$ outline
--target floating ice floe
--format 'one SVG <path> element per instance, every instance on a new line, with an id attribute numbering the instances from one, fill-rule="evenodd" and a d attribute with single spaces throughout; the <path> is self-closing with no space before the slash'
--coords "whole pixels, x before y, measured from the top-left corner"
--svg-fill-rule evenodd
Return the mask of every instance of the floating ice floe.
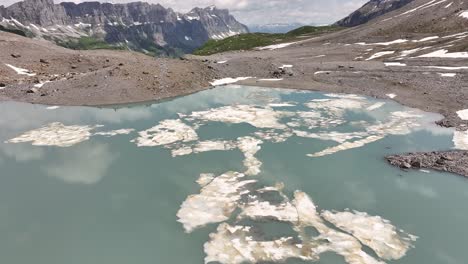
<path id="1" fill-rule="evenodd" d="M 457 111 L 457 115 L 458 115 L 460 119 L 464 120 L 468 120 L 468 109 L 464 109 L 464 110 Z"/>
<path id="2" fill-rule="evenodd" d="M 262 162 L 257 159 L 254 155 L 261 149 L 260 145 L 263 143 L 261 140 L 251 137 L 244 137 L 238 139 L 238 147 L 240 151 L 244 154 L 245 158 L 243 164 L 247 169 L 245 173 L 247 175 L 257 175 L 260 173 L 260 169 Z"/>
<path id="3" fill-rule="evenodd" d="M 210 173 L 202 173 L 196 182 L 202 187 L 204 187 L 210 183 L 211 182 L 212 182 L 215 177 L 215 175 Z"/>
<path id="4" fill-rule="evenodd" d="M 58 106 L 50 106 L 45 108 L 48 110 L 55 110 L 61 108 Z"/>
<path id="5" fill-rule="evenodd" d="M 253 78 L 251 77 L 239 77 L 235 78 L 226 78 L 215 80 L 209 84 L 213 85 L 211 86 L 219 86 L 223 85 L 232 84 L 237 82 L 242 81 Z"/>
<path id="6" fill-rule="evenodd" d="M 328 155 L 334 154 L 341 151 L 346 150 L 363 147 L 363 146 L 368 144 L 374 142 L 378 141 L 384 138 L 384 136 L 378 135 L 373 135 L 360 140 L 355 141 L 351 142 L 345 142 L 340 145 L 328 148 L 322 151 L 313 154 L 309 154 L 306 156 L 313 157 L 320 157 Z"/>
<path id="7" fill-rule="evenodd" d="M 268 130 L 266 131 L 258 131 L 254 133 L 255 136 L 265 141 L 276 143 L 284 142 L 293 135 L 293 133 L 289 131 L 283 131 L 279 132 L 276 130 Z"/>
<path id="8" fill-rule="evenodd" d="M 364 106 L 365 102 L 358 98 L 354 98 L 340 98 L 328 100 L 320 101 L 312 101 L 305 104 L 308 108 L 317 110 L 322 109 L 326 110 L 330 114 L 338 115 L 342 115 L 346 110 L 353 109 L 360 109 Z"/>
<path id="9" fill-rule="evenodd" d="M 84 141 L 88 140 L 92 135 L 91 131 L 97 127 L 95 126 L 67 126 L 59 122 L 55 122 L 47 125 L 41 128 L 29 131 L 15 138 L 6 141 L 6 143 L 21 143 L 32 142 L 32 145 L 37 146 L 46 146 L 69 147 L 75 145 Z"/>
<path id="10" fill-rule="evenodd" d="M 237 207 L 242 195 L 249 192 L 247 188 L 248 185 L 257 182 L 254 180 L 245 180 L 245 175 L 237 172 L 229 172 L 210 180 L 212 181 L 202 188 L 199 194 L 189 196 L 183 203 L 177 214 L 178 222 L 182 223 L 186 232 L 191 232 L 195 229 L 206 225 L 210 223 L 218 223 L 228 220 L 233 212 Z"/>
<path id="11" fill-rule="evenodd" d="M 9 64 L 5 64 L 5 65 L 13 70 L 18 74 L 20 75 L 35 76 L 36 74 L 26 69 L 21 68 L 17 67 L 14 66 Z"/>
<path id="12" fill-rule="evenodd" d="M 379 108 L 380 108 L 385 105 L 385 102 L 380 102 L 376 103 L 366 108 L 366 110 L 371 111 L 375 110 Z"/>
<path id="13" fill-rule="evenodd" d="M 390 67 L 390 66 L 394 67 L 403 66 L 407 66 L 407 64 L 398 62 L 384 62 L 385 66 Z"/>
<path id="14" fill-rule="evenodd" d="M 201 120 L 218 122 L 233 123 L 235 124 L 240 123 L 247 123 L 258 128 L 272 128 L 283 129 L 287 127 L 283 124 L 279 123 L 279 119 L 283 117 L 293 115 L 290 112 L 276 111 L 268 107 L 258 107 L 247 105 L 239 105 L 235 106 L 228 106 L 212 109 L 207 111 L 193 112 L 189 117 Z"/>
<path id="15" fill-rule="evenodd" d="M 324 133 L 315 133 L 297 130 L 293 130 L 293 132 L 296 136 L 306 138 L 311 138 L 323 140 L 328 141 L 334 141 L 340 143 L 344 143 L 350 140 L 355 139 L 359 139 L 364 137 L 368 135 L 368 133 L 366 132 L 355 132 L 345 133 L 333 131 Z"/>
<path id="16" fill-rule="evenodd" d="M 414 236 L 411 236 L 399 231 L 388 221 L 378 216 L 370 216 L 366 213 L 360 212 L 338 212 L 324 211 L 321 215 L 328 221 L 344 231 L 354 236 L 363 244 L 374 250 L 379 257 L 388 260 L 395 260 L 403 257 L 416 239 Z"/>
<path id="17" fill-rule="evenodd" d="M 166 145 L 178 142 L 186 142 L 198 140 L 198 136 L 194 129 L 184 123 L 179 119 L 175 120 L 166 120 L 162 121 L 156 126 L 147 130 L 139 132 L 139 137 L 133 141 L 140 147 L 146 147 L 159 146 Z"/>
<path id="18" fill-rule="evenodd" d="M 378 52 L 376 53 L 370 57 L 366 59 L 368 61 L 373 59 L 382 57 L 388 55 L 393 54 L 396 52 L 394 51 L 381 51 L 383 52 Z"/>
<path id="19" fill-rule="evenodd" d="M 94 135 L 97 135 L 109 137 L 119 135 L 127 135 L 135 131 L 135 129 L 119 129 L 117 130 L 108 131 L 98 132 L 94 133 Z"/>
<path id="20" fill-rule="evenodd" d="M 271 103 L 267 105 L 270 107 L 293 107 L 297 105 L 295 103 L 291 103 L 287 102 L 289 103 Z"/>
<path id="21" fill-rule="evenodd" d="M 429 57 L 448 58 L 468 58 L 468 52 L 457 52 L 449 53 L 448 50 L 444 49 L 442 49 L 430 53 L 418 56 L 419 57 Z"/>
<path id="22" fill-rule="evenodd" d="M 231 141 L 217 140 L 208 140 L 206 141 L 201 141 L 192 146 L 182 146 L 177 148 L 173 148 L 171 151 L 173 157 L 180 156 L 189 155 L 193 153 L 200 153 L 212 151 L 224 151 L 233 149 L 237 147 L 236 143 Z"/>
<path id="23" fill-rule="evenodd" d="M 442 77 L 454 77 L 458 74 L 455 73 L 437 73 Z"/>
<path id="24" fill-rule="evenodd" d="M 272 203 L 268 201 L 260 200 L 256 195 L 249 195 L 250 201 L 240 206 L 243 211 L 238 215 L 237 220 L 248 219 L 256 221 L 274 220 L 289 223 L 296 233 L 295 235 L 280 237 L 269 240 L 262 239 L 251 226 L 239 225 L 233 226 L 227 223 L 220 224 L 215 232 L 210 235 L 210 241 L 205 243 L 204 248 L 206 254 L 205 263 L 218 262 L 224 264 L 232 264 L 268 262 L 284 262 L 293 258 L 308 261 L 318 261 L 322 253 L 333 252 L 344 257 L 346 262 L 352 264 L 384 264 L 365 252 L 359 240 L 344 232 L 328 227 L 318 212 L 314 203 L 304 192 L 296 191 L 292 203 L 278 188 L 268 188 L 269 192 L 277 192 L 285 201 Z M 366 215 L 356 215 L 351 223 L 343 223 L 343 217 L 334 217 L 337 227 L 346 225 L 347 229 L 354 231 L 368 244 L 386 259 L 398 259 L 405 255 L 411 246 L 410 242 L 416 238 L 401 231 L 393 235 L 396 228 L 387 221 L 379 217 L 373 217 Z M 318 233 L 314 238 L 304 230 L 308 227 L 314 228 Z M 368 236 L 379 237 L 373 241 L 365 240 Z M 366 224 L 370 224 L 366 230 Z M 256 192 L 261 193 L 259 188 Z"/>
<path id="25" fill-rule="evenodd" d="M 453 141 L 456 149 L 464 150 L 468 150 L 468 130 L 466 131 L 455 131 L 454 134 Z"/>

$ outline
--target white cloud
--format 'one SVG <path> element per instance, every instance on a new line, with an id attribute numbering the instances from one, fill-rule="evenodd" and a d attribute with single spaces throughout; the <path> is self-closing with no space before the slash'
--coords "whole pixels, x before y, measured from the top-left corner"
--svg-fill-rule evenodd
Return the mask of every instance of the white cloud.
<path id="1" fill-rule="evenodd" d="M 46 165 L 44 169 L 49 176 L 60 179 L 68 183 L 87 184 L 94 184 L 99 182 L 106 174 L 110 166 L 116 159 L 118 155 L 110 150 L 108 146 L 103 144 L 85 144 L 67 150 L 67 152 L 62 153 L 59 159 Z"/>
<path id="2" fill-rule="evenodd" d="M 204 7 L 214 5 L 220 8 L 227 8 L 234 14 L 237 19 L 244 23 L 249 24 L 289 23 L 295 22 L 306 23 L 314 23 L 321 24 L 332 23 L 344 17 L 364 4 L 368 0 L 267 0 L 269 1 L 261 0 L 147 0 L 147 2 L 154 3 L 159 3 L 166 7 L 170 7 L 177 11 L 186 12 L 195 7 Z M 106 2 L 121 3 L 136 1 L 137 0 L 106 0 Z M 9 5 L 18 0 L 0 0 L 1 4 Z M 69 0 L 76 2 L 85 2 L 82 0 Z"/>

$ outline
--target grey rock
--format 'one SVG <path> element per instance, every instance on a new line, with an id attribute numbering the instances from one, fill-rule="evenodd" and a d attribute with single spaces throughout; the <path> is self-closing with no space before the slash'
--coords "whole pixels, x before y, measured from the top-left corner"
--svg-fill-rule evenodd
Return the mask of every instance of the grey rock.
<path id="1" fill-rule="evenodd" d="M 165 8 L 158 4 L 152 4 L 141 2 L 137 2 L 122 4 L 117 4 L 94 2 L 85 2 L 77 4 L 68 2 L 54 5 L 53 0 L 26 0 L 4 8 L 0 8 L 0 16 L 7 19 L 0 19 L 0 26 L 13 30 L 22 30 L 32 37 L 40 37 L 53 40 L 59 43 L 66 43 L 84 37 L 91 37 L 102 40 L 113 45 L 139 51 L 150 51 L 162 55 L 175 55 L 192 52 L 210 39 L 220 39 L 234 35 L 248 32 L 248 28 L 239 22 L 230 14 L 228 10 L 218 9 L 214 7 L 202 8 L 195 8 L 186 14 L 178 13 L 169 8 Z"/>
<path id="2" fill-rule="evenodd" d="M 340 20 L 334 24 L 345 27 L 351 27 L 360 25 L 366 23 L 371 20 L 392 11 L 400 8 L 415 0 L 371 0 L 360 8 L 341 20 Z"/>

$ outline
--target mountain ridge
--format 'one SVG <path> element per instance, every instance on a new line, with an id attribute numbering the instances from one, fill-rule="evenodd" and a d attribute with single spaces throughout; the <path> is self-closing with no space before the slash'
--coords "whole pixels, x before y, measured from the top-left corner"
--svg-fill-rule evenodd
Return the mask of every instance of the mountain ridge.
<path id="1" fill-rule="evenodd" d="M 136 2 L 121 4 L 117 4 L 94 2 L 73 3 L 67 2 L 56 4 L 51 0 L 26 0 L 6 7 L 0 6 L 0 25 L 9 30 L 21 30 L 27 32 L 28 36 L 47 39 L 60 44 L 86 37 L 92 37 L 120 47 L 152 53 L 175 53 L 180 52 L 189 53 L 210 39 L 221 39 L 234 35 L 248 32 L 248 28 L 239 22 L 226 9 L 219 9 L 213 6 L 205 8 L 195 8 L 184 14 L 176 12 L 170 8 L 166 8 L 159 4 L 151 4 L 144 2 Z"/>
<path id="2" fill-rule="evenodd" d="M 347 27 L 351 27 L 360 25 L 366 23 L 371 20 L 378 17 L 395 10 L 399 9 L 404 6 L 410 3 L 415 0 L 371 0 L 363 5 L 363 6 L 356 10 L 346 17 L 334 23 L 339 26 Z"/>

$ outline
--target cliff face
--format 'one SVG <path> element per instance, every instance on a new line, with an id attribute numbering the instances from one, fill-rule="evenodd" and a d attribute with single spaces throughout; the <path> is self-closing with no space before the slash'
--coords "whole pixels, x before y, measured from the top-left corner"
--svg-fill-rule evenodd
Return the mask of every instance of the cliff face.
<path id="1" fill-rule="evenodd" d="M 5 12 L 4 17 L 10 17 L 14 18 L 24 24 L 37 24 L 43 26 L 50 26 L 56 24 L 66 24 L 69 20 L 66 15 L 63 7 L 59 5 L 54 4 L 53 0 L 25 0 L 25 1 L 16 3 L 6 8 Z"/>
<path id="2" fill-rule="evenodd" d="M 371 0 L 363 6 L 346 17 L 336 23 L 337 25 L 347 27 L 351 27 L 363 24 L 375 18 L 402 7 L 408 4 L 414 0 Z"/>
<path id="3" fill-rule="evenodd" d="M 230 15 L 228 10 L 221 10 L 214 7 L 204 8 L 196 8 L 186 14 L 177 13 L 158 4 L 150 4 L 142 2 L 123 4 L 115 4 L 95 2 L 53 4 L 53 0 L 26 0 L 5 8 L 0 8 L 0 16 L 5 17 L 0 22 L 1 26 L 10 29 L 20 29 L 28 32 L 34 36 L 53 40 L 61 43 L 87 36 L 103 40 L 108 43 L 136 50 L 172 53 L 178 50 L 184 52 L 190 52 L 204 44 L 208 39 L 220 39 L 234 35 L 248 32 L 247 27 L 238 22 L 234 17 Z"/>

